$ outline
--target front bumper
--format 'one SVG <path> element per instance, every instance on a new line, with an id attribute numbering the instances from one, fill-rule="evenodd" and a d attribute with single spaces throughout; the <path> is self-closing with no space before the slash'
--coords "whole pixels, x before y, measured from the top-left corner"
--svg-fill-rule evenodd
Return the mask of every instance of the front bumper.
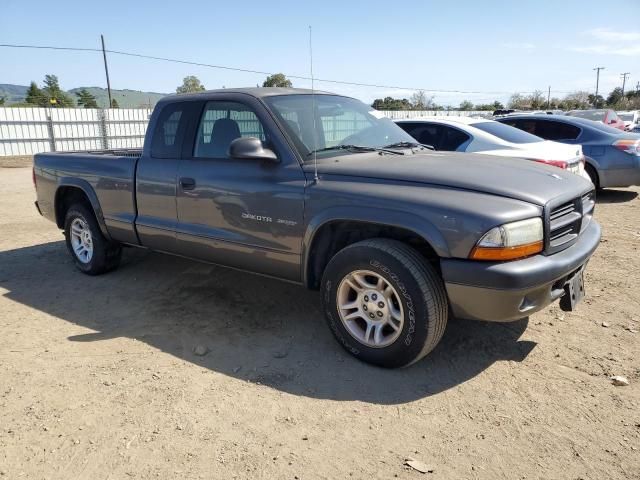
<path id="1" fill-rule="evenodd" d="M 526 259 L 509 262 L 482 262 L 469 260 L 449 259 L 441 259 L 441 268 L 452 311 L 455 317 L 488 321 L 504 322 L 518 320 L 542 309 L 562 296 L 564 283 L 569 278 L 586 264 L 599 244 L 601 233 L 600 225 L 592 219 L 589 225 L 580 236 L 579 240 L 567 249 L 549 256 L 537 255 Z"/>

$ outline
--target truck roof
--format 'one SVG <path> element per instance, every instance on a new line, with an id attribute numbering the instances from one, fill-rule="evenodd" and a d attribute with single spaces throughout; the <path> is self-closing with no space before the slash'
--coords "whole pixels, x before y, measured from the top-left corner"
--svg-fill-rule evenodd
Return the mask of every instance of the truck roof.
<path id="1" fill-rule="evenodd" d="M 330 92 L 316 90 L 297 88 L 269 87 L 249 87 L 245 88 L 230 88 L 210 90 L 196 93 L 182 94 L 174 94 L 163 97 L 160 102 L 172 101 L 178 99 L 184 100 L 191 99 L 205 99 L 213 94 L 226 93 L 238 93 L 247 94 L 259 98 L 271 96 L 304 94 L 329 95 L 337 95 Z"/>

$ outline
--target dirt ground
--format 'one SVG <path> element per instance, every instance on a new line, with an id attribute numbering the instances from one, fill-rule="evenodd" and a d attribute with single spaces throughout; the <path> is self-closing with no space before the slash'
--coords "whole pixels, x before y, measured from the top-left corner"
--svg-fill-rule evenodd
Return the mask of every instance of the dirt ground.
<path id="1" fill-rule="evenodd" d="M 0 479 L 336 479 L 340 478 L 527 479 L 640 479 L 640 189 L 610 190 L 599 196 L 596 216 L 603 225 L 603 240 L 586 273 L 588 297 L 575 313 L 563 314 L 556 305 L 527 319 L 509 325 L 451 320 L 442 343 L 431 355 L 409 369 L 388 371 L 352 360 L 335 342 L 322 317 L 317 294 L 289 284 L 177 258 L 127 249 L 120 269 L 102 277 L 86 277 L 74 269 L 57 227 L 36 214 L 30 168 L 0 169 Z M 409 457 L 427 464 L 434 472 L 424 474 L 403 465 Z M 616 388 L 608 377 L 626 375 L 631 385 Z M 209 349 L 203 356 L 192 353 L 198 344 Z"/>

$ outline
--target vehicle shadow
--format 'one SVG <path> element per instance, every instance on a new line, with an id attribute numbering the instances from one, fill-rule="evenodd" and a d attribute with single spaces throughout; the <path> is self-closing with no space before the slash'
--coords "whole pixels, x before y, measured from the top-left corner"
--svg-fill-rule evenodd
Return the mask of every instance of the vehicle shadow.
<path id="1" fill-rule="evenodd" d="M 596 202 L 603 204 L 622 203 L 627 202 L 633 200 L 638 197 L 638 192 L 634 190 L 625 190 L 609 189 L 605 189 L 597 192 L 596 198 Z"/>
<path id="2" fill-rule="evenodd" d="M 97 277 L 88 277 L 75 270 L 62 241 L 0 252 L 0 288 L 6 289 L 5 296 L 14 301 L 94 331 L 68 337 L 70 342 L 98 342 L 120 337 L 136 339 L 162 351 L 216 372 L 268 386 L 295 395 L 337 400 L 357 400 L 382 404 L 400 404 L 442 392 L 472 378 L 499 361 L 523 361 L 535 346 L 535 342 L 518 340 L 528 325 L 528 319 L 506 324 L 451 320 L 441 343 L 427 358 L 406 369 L 388 370 L 370 366 L 352 358 L 334 340 L 322 316 L 317 293 L 298 286 L 228 269 L 133 249 L 126 249 L 121 267 L 112 273 Z M 197 344 L 206 347 L 209 353 L 200 357 L 193 352 Z"/>

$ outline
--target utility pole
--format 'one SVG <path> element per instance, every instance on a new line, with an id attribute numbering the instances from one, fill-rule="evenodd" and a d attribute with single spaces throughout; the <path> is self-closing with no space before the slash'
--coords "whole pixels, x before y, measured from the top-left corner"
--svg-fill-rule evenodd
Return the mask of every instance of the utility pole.
<path id="1" fill-rule="evenodd" d="M 604 67 L 597 67 L 592 70 L 598 71 L 597 72 L 597 77 L 595 94 L 594 103 L 594 107 L 597 107 L 597 101 L 599 86 L 599 78 L 600 70 L 602 70 L 606 68 Z"/>
<path id="2" fill-rule="evenodd" d="M 626 79 L 630 74 L 630 72 L 626 72 L 621 74 L 621 78 L 623 79 L 622 90 L 622 98 L 624 101 L 624 95 L 625 89 Z"/>
<path id="3" fill-rule="evenodd" d="M 550 108 L 550 92 L 551 86 L 549 86 L 548 89 L 547 106 L 547 110 L 551 109 Z"/>
<path id="4" fill-rule="evenodd" d="M 101 40 L 103 57 L 106 77 L 109 103 L 108 108 L 112 108 L 112 97 L 110 83 L 108 68 L 107 61 L 105 46 L 104 39 L 104 37 L 101 33 Z"/>

